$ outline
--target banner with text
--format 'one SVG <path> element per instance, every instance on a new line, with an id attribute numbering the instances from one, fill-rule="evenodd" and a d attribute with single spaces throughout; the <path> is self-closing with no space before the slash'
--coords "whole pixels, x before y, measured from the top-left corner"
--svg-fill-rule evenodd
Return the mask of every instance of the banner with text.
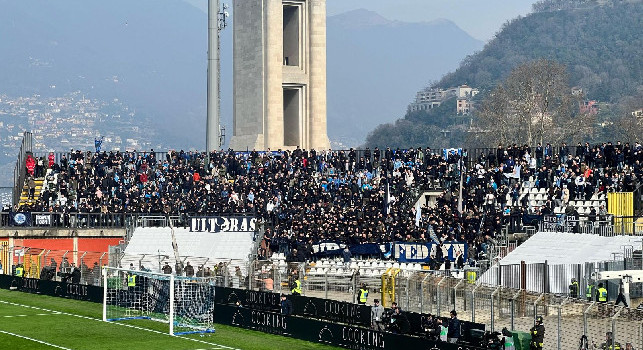
<path id="1" fill-rule="evenodd" d="M 190 232 L 254 232 L 256 229 L 256 223 L 257 219 L 255 217 L 247 216 L 235 216 L 231 217 L 215 216 L 210 216 L 206 217 L 190 217 Z"/>
<path id="2" fill-rule="evenodd" d="M 459 251 L 465 258 L 467 255 L 467 251 L 468 247 L 466 243 L 454 242 L 445 242 L 441 245 L 436 244 L 435 242 L 421 243 L 416 243 L 396 242 L 394 246 L 394 258 L 400 262 L 429 263 L 436 255 L 437 249 L 442 249 L 442 256 L 452 261 L 456 260 Z"/>

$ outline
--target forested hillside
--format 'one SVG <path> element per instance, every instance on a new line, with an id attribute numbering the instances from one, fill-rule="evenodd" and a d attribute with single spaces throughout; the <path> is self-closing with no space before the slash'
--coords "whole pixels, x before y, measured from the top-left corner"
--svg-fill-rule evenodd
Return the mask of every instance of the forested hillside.
<path id="1" fill-rule="evenodd" d="M 594 1 L 582 1 L 569 5 L 565 9 L 548 5 L 544 2 L 534 5 L 535 12 L 525 17 L 519 17 L 505 24 L 493 40 L 487 43 L 482 51 L 467 57 L 455 71 L 444 76 L 434 87 L 445 88 L 466 84 L 481 89 L 481 100 L 516 67 L 524 63 L 540 59 L 546 59 L 565 65 L 569 78 L 569 86 L 577 86 L 583 89 L 584 98 L 617 105 L 629 96 L 641 95 L 636 91 L 643 89 L 643 22 L 643 1 L 615 1 L 600 5 Z M 403 147 L 415 146 L 412 141 L 435 146 L 462 144 L 466 137 L 461 126 L 455 128 L 455 106 L 453 106 L 450 118 L 443 116 L 444 111 L 428 111 L 420 114 L 408 115 L 394 124 L 381 125 L 369 135 L 366 144 L 370 146 L 379 145 L 388 137 L 400 141 L 396 146 Z M 405 133 L 405 121 L 414 123 L 414 137 L 405 138 Z M 423 137 L 417 136 L 417 131 L 428 129 L 432 132 L 423 132 Z M 603 121 L 615 116 L 602 113 Z M 617 107 L 610 111 L 620 111 Z"/>
<path id="2" fill-rule="evenodd" d="M 527 61 L 543 58 L 556 61 L 567 66 L 572 85 L 582 87 L 588 98 L 608 102 L 615 102 L 642 83 L 643 57 L 642 53 L 643 41 L 643 7 L 641 1 L 610 6 L 594 6 L 582 9 L 541 12 L 531 14 L 523 18 L 517 18 L 506 24 L 493 40 L 488 43 L 482 51 L 467 58 L 455 72 L 446 75 L 437 85 L 441 87 L 453 86 L 464 83 L 477 87 L 486 88 L 493 86 L 516 66 Z"/>

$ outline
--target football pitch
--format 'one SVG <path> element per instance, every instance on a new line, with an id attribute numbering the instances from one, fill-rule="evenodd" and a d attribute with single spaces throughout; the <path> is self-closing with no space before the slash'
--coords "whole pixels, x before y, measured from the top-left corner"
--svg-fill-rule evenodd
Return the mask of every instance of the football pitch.
<path id="1" fill-rule="evenodd" d="M 339 348 L 217 324 L 216 333 L 202 336 L 196 334 L 181 336 L 169 336 L 168 325 L 158 322 L 142 320 L 115 322 L 102 322 L 102 304 L 39 295 L 0 289 L 0 349 L 25 350 L 39 349 L 88 350 L 114 349 L 131 350 L 180 349 L 189 350 L 205 349 L 212 350 L 267 350 L 286 349 L 290 350 L 307 349 L 331 350 Z"/>

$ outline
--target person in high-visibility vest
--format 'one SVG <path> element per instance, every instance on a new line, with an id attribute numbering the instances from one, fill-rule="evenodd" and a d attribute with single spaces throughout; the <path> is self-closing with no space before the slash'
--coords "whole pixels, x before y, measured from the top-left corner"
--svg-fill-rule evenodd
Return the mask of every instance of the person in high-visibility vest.
<path id="1" fill-rule="evenodd" d="M 586 295 L 587 301 L 593 301 L 593 293 L 594 285 L 592 281 L 590 281 L 587 286 L 586 289 Z"/>
<path id="2" fill-rule="evenodd" d="M 137 276 L 133 274 L 129 274 L 127 278 L 127 283 L 128 287 L 135 287 L 136 285 L 136 280 Z"/>
<path id="3" fill-rule="evenodd" d="M 358 304 L 366 304 L 368 295 L 369 292 L 365 283 L 362 283 L 359 292 Z"/>
<path id="4" fill-rule="evenodd" d="M 607 301 L 608 296 L 607 293 L 607 289 L 605 288 L 604 287 L 603 283 L 599 283 L 597 291 L 597 301 L 601 303 L 606 303 Z"/>
<path id="5" fill-rule="evenodd" d="M 16 267 L 15 272 L 15 276 L 19 277 L 23 277 L 24 273 L 24 269 L 22 264 L 20 264 Z"/>
<path id="6" fill-rule="evenodd" d="M 296 278 L 294 282 L 294 285 L 291 291 L 292 295 L 300 295 L 302 294 L 301 283 L 299 279 L 300 278 Z"/>

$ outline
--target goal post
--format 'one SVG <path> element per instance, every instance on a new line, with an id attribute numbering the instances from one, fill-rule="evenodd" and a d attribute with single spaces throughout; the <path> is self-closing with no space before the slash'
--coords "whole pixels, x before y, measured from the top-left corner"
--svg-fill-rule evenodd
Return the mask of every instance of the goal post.
<path id="1" fill-rule="evenodd" d="M 194 333 L 214 333 L 213 325 L 215 298 L 215 288 L 214 283 L 211 279 L 203 278 L 185 277 L 141 271 L 109 267 L 104 267 L 103 274 L 103 321 L 147 320 L 161 322 L 168 325 L 168 332 L 173 335 L 178 335 Z"/>

